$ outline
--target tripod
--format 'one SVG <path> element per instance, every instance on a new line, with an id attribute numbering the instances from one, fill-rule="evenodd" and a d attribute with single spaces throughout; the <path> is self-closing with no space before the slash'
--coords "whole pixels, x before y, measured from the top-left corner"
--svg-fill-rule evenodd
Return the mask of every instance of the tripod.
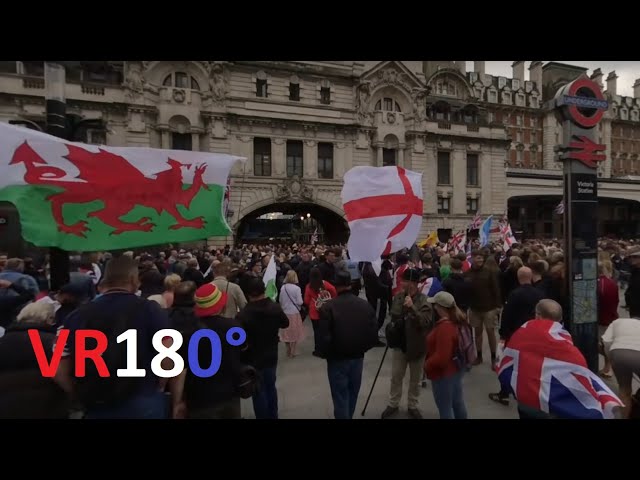
<path id="1" fill-rule="evenodd" d="M 384 351 L 379 367 L 376 374 L 369 394 L 362 412 L 360 416 L 364 416 L 371 397 L 373 391 L 378 377 L 385 359 L 387 352 L 389 348 L 388 343 Z"/>

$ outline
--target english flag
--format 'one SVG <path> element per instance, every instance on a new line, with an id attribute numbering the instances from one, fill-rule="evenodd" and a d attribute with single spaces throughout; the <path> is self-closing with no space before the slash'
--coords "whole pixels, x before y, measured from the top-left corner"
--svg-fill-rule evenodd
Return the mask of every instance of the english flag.
<path id="1" fill-rule="evenodd" d="M 415 242 L 421 229 L 423 207 L 422 174 L 407 170 L 401 167 L 354 167 L 345 174 L 343 187 L 341 195 L 344 209 L 350 229 L 350 236 L 348 244 L 348 250 L 352 260 L 374 262 L 380 259 L 380 255 L 387 255 L 405 248 L 410 248 Z"/>
<path id="2" fill-rule="evenodd" d="M 503 244 L 503 249 L 506 253 L 511 248 L 513 244 L 517 243 L 517 240 L 513 234 L 509 223 L 505 223 L 507 224 L 502 224 L 501 229 L 501 234 L 503 238 L 504 243 Z"/>

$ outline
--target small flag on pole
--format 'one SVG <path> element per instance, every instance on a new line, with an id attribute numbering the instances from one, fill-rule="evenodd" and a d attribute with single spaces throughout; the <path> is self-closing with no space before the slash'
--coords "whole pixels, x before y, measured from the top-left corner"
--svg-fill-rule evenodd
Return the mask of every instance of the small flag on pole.
<path id="1" fill-rule="evenodd" d="M 316 228 L 311 238 L 311 244 L 315 245 L 318 241 L 317 228 Z"/>

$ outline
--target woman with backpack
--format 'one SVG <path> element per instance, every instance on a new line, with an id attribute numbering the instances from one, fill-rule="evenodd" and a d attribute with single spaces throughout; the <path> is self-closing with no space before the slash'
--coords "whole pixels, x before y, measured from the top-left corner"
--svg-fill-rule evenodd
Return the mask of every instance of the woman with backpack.
<path id="1" fill-rule="evenodd" d="M 427 355 L 424 368 L 427 378 L 431 380 L 434 399 L 441 419 L 467 419 L 467 412 L 463 395 L 462 379 L 467 366 L 473 361 L 470 357 L 475 352 L 472 335 L 465 315 L 457 306 L 453 297 L 449 292 L 442 291 L 428 299 L 438 315 L 438 320 L 426 339 L 427 349 Z"/>
<path id="2" fill-rule="evenodd" d="M 313 355 L 318 356 L 317 350 L 318 342 L 318 322 L 320 317 L 319 308 L 328 301 L 337 296 L 336 288 L 327 281 L 323 280 L 321 272 L 317 267 L 311 269 L 309 276 L 309 283 L 306 287 L 304 295 L 304 303 L 308 310 L 314 333 L 314 348 Z"/>

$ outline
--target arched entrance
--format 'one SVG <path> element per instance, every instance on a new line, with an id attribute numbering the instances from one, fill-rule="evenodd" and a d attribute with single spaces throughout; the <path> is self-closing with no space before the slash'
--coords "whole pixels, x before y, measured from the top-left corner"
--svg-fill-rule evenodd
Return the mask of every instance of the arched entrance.
<path id="1" fill-rule="evenodd" d="M 347 243 L 349 232 L 346 220 L 332 210 L 313 203 L 273 203 L 258 208 L 245 215 L 234 227 L 236 243 L 267 243 L 275 241 L 305 243 L 309 243 L 313 234 L 317 231 L 318 243 L 328 244 Z"/>

